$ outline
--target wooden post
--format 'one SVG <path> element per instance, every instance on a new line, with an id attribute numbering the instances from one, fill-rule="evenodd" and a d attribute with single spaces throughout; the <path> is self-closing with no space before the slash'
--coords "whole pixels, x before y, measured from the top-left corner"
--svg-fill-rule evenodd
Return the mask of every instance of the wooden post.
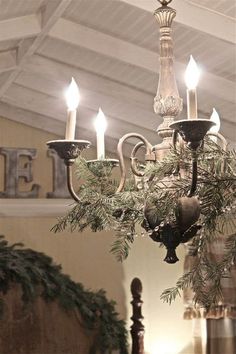
<path id="1" fill-rule="evenodd" d="M 131 302 L 133 310 L 133 313 L 131 319 L 133 323 L 131 327 L 132 345 L 132 354 L 144 354 L 144 326 L 142 323 L 143 316 L 142 315 L 142 308 L 143 301 L 141 300 L 142 288 L 142 284 L 140 280 L 141 279 L 135 278 L 132 280 L 131 287 L 131 291 L 133 299 Z"/>

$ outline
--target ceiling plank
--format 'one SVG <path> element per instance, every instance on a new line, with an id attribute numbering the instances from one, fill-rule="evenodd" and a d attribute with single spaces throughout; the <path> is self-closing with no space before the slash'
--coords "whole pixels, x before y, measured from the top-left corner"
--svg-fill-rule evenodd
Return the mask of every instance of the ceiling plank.
<path id="1" fill-rule="evenodd" d="M 66 42 L 72 45 L 81 46 L 88 49 L 124 62 L 152 71 L 158 71 L 158 58 L 156 53 L 152 52 L 133 44 L 109 35 L 76 23 L 63 18 L 61 18 L 51 29 L 49 32 L 49 36 Z"/>
<path id="2" fill-rule="evenodd" d="M 49 32 L 49 36 L 68 43 L 72 45 L 80 46 L 93 51 L 120 61 L 157 73 L 158 71 L 158 54 L 149 50 L 145 49 L 133 44 L 114 37 L 75 23 L 66 19 L 60 18 L 51 29 Z M 234 82 L 225 79 L 208 72 L 204 72 L 204 80 L 200 80 L 199 87 L 202 89 L 211 92 L 214 86 L 214 94 L 219 98 L 233 102 L 235 101 L 235 91 Z M 184 73 L 186 66 L 179 62 L 175 62 L 177 80 L 179 77 L 179 81 L 183 81 Z"/>
<path id="3" fill-rule="evenodd" d="M 229 42 L 236 44 L 236 39 L 235 30 L 236 20 L 232 17 L 227 16 L 211 10 L 205 7 L 199 5 L 190 1 L 183 0 L 179 0 L 174 2 L 173 6 L 177 11 L 177 15 L 175 21 L 186 26 L 191 27 L 199 31 L 207 33 L 207 34 Z M 153 7 L 153 0 L 119 0 L 121 1 L 142 9 L 153 13 L 155 9 Z"/>
<path id="4" fill-rule="evenodd" d="M 145 126 L 150 129 L 156 129 L 161 122 L 161 118 L 154 113 L 152 108 L 152 104 L 141 105 L 137 105 L 135 100 L 133 91 L 131 91 L 132 96 L 121 97 L 121 95 L 111 95 L 108 88 L 106 91 L 96 90 L 93 85 L 89 87 L 87 82 L 84 87 L 81 77 L 78 75 L 81 96 L 80 105 L 91 109 L 97 112 L 100 106 L 108 116 L 114 117 L 125 123 L 131 122 L 135 122 L 135 126 L 139 126 L 143 129 L 143 120 L 145 116 Z M 64 81 L 55 81 L 51 80 L 45 75 L 43 76 L 41 72 L 40 78 L 33 73 L 22 72 L 20 76 L 17 78 L 16 82 L 23 89 L 24 87 L 33 91 L 37 91 L 44 94 L 57 98 L 65 106 L 65 101 L 63 96 L 66 86 Z M 110 82 L 109 88 L 112 92 L 112 82 Z M 11 88 L 7 95 L 11 95 Z M 122 85 L 119 85 L 121 92 L 122 90 Z M 114 87 L 116 88 L 116 83 L 114 83 Z M 74 76 L 76 80 L 77 75 Z"/>
<path id="5" fill-rule="evenodd" d="M 136 45 L 117 38 L 71 21 L 61 18 L 60 18 L 58 22 L 53 26 L 49 32 L 49 36 L 64 41 L 73 45 L 81 46 L 88 49 L 127 63 L 141 67 L 148 70 L 153 70 L 157 71 L 158 67 L 157 54 L 149 51 Z M 149 55 L 149 52 L 153 54 L 153 56 Z"/>
<path id="6" fill-rule="evenodd" d="M 160 118 L 153 114 L 153 92 L 145 92 L 128 86 L 124 84 L 78 68 L 47 58 L 38 55 L 34 55 L 27 64 L 24 70 L 15 82 L 25 85 L 33 89 L 35 88 L 39 91 L 60 98 L 62 102 L 64 99 L 63 94 L 65 87 L 73 75 L 79 85 L 82 89 L 84 98 L 87 98 L 84 89 L 94 93 L 94 95 L 105 96 L 120 102 L 124 108 L 127 104 L 135 105 L 135 112 L 126 115 L 120 112 L 119 118 L 125 122 L 124 116 L 128 121 L 136 119 L 136 111 L 139 118 L 140 112 L 144 112 L 141 123 L 143 125 L 143 117 L 145 117 L 145 125 L 155 130 L 160 122 Z M 215 98 L 210 92 L 207 95 L 199 91 L 199 100 L 200 104 L 198 112 L 200 117 L 210 117 L 212 107 L 216 105 Z M 228 121 L 234 122 L 235 118 L 231 111 L 234 112 L 235 108 L 234 104 L 223 100 L 217 102 L 217 109 L 219 110 L 223 124 Z M 153 115 L 152 121 L 147 124 L 146 117 L 146 112 Z M 184 106 L 184 110 L 181 115 L 183 119 L 186 115 L 186 110 Z M 111 115 L 116 116 L 116 110 L 112 110 Z M 102 105 L 103 101 L 97 101 L 97 104 Z M 186 91 L 184 87 L 182 94 L 183 97 Z M 203 104 L 206 100 L 209 104 Z M 98 107 L 92 106 L 96 109 Z M 90 99 L 93 101 L 93 97 Z"/>
<path id="7" fill-rule="evenodd" d="M 65 105 L 63 99 L 51 96 L 44 92 L 40 92 L 25 88 L 22 86 L 14 84 L 2 99 L 5 103 L 40 114 L 41 115 L 51 117 L 54 121 L 59 120 L 65 125 L 66 120 Z M 132 115 L 135 119 L 132 123 L 129 116 L 124 119 L 121 113 L 117 118 L 116 110 L 113 112 L 109 111 L 107 115 L 109 123 L 109 127 L 107 134 L 112 138 L 117 140 L 122 136 L 128 132 L 136 132 L 146 136 L 150 141 L 151 143 L 156 144 L 160 140 L 154 130 L 155 129 L 147 128 L 145 113 L 143 117 L 142 121 L 138 121 L 135 114 Z M 94 132 L 92 119 L 97 115 L 97 105 L 95 108 L 91 103 L 91 98 L 88 102 L 84 102 L 81 100 L 78 117 L 78 122 L 82 130 L 78 132 L 80 137 L 81 133 L 85 139 L 84 131 L 90 132 L 89 136 L 91 136 L 91 131 Z M 223 120 L 222 131 L 226 138 L 235 141 L 235 123 Z M 44 122 L 44 124 L 52 124 L 52 120 L 51 122 Z M 137 107 L 137 112 L 140 110 Z M 53 124 L 51 128 L 53 130 Z"/>
<path id="8" fill-rule="evenodd" d="M 26 47 L 24 41 L 21 44 L 25 50 L 23 52 L 19 46 L 19 50 L 22 54 L 18 56 L 17 66 L 6 81 L 0 88 L 0 99 L 11 85 L 22 69 L 22 65 L 26 62 L 31 55 L 33 55 L 48 34 L 51 28 L 64 12 L 65 10 L 70 4 L 72 0 L 61 0 L 55 2 L 56 7 L 50 8 L 50 12 L 49 14 L 44 7 L 42 12 L 37 15 L 38 19 L 40 19 L 42 24 L 41 30 L 37 34 L 36 38 L 31 42 L 27 41 Z M 45 14 L 47 15 L 46 20 L 45 19 Z"/>
<path id="9" fill-rule="evenodd" d="M 22 83 L 22 79 L 26 81 L 30 80 L 25 75 L 36 75 L 35 82 L 38 81 L 46 79 L 48 80 L 48 85 L 55 94 L 62 98 L 62 95 L 64 88 L 69 82 L 72 76 L 76 79 L 77 83 L 84 88 L 113 97 L 122 101 L 123 102 L 131 102 L 137 107 L 153 113 L 153 98 L 155 93 L 153 88 L 149 90 L 150 86 L 146 87 L 148 91 L 141 90 L 136 87 L 132 87 L 123 82 L 117 82 L 116 80 L 105 77 L 93 72 L 84 70 L 80 68 L 73 66 L 69 63 L 64 62 L 58 62 L 59 58 L 62 59 L 65 57 L 59 57 L 54 59 L 54 57 L 48 58 L 38 55 L 34 55 L 28 62 L 24 69 L 25 72 L 22 72 L 23 78 L 18 77 Z M 235 110 L 235 103 L 223 100 L 217 100 L 214 95 L 214 89 L 208 92 L 201 90 L 198 91 L 199 105 L 199 117 L 209 117 L 211 113 L 212 107 L 216 107 L 219 111 L 223 120 L 236 121 L 233 113 Z M 186 88 L 180 85 L 180 95 L 185 98 Z M 155 128 L 158 124 L 158 118 L 156 115 L 155 122 Z M 184 112 L 180 115 L 184 118 L 186 112 Z M 54 81 L 52 86 L 49 81 Z M 156 82 L 155 77 L 152 79 Z"/>
<path id="10" fill-rule="evenodd" d="M 56 134 L 60 137 L 64 137 L 66 117 L 62 113 L 59 118 L 58 113 L 52 114 L 55 110 L 53 111 L 49 108 L 56 106 L 50 103 L 46 104 L 46 111 L 52 115 L 50 116 L 39 112 L 42 110 L 35 111 L 35 107 L 30 103 L 22 102 L 21 98 L 19 100 L 4 98 L 5 102 L 0 102 L 0 116 L 25 124 L 44 131 Z M 76 134 L 81 139 L 90 140 L 95 146 L 95 134 L 89 121 L 91 121 L 91 117 L 95 115 L 96 112 L 87 108 L 80 109 L 81 119 L 78 116 Z M 111 129 L 108 129 L 106 136 L 106 145 L 107 151 L 113 153 L 116 151 L 117 143 L 120 137 L 127 132 L 127 124 L 120 124 L 118 120 L 115 125 L 112 124 Z M 221 132 L 227 140 L 235 143 L 235 124 L 227 121 L 224 121 Z M 134 126 L 130 126 L 130 131 L 134 131 L 140 133 L 150 140 L 151 143 L 155 144 L 159 142 L 160 140 L 154 131 L 142 129 L 141 130 Z M 132 140 L 125 144 L 124 151 L 125 156 L 129 157 L 130 152 L 136 141 Z M 125 130 L 122 132 L 120 131 L 120 127 Z M 25 97 L 25 93 L 21 96 Z"/>
<path id="11" fill-rule="evenodd" d="M 36 35 L 41 32 L 41 27 L 38 16 L 34 14 L 31 15 L 23 16 L 0 21 L 0 41 L 4 41 L 8 40 L 17 39 L 35 36 Z"/>
<path id="12" fill-rule="evenodd" d="M 55 85 L 55 93 L 53 94 L 61 96 L 66 84 L 70 82 L 72 76 L 74 77 L 77 83 L 86 89 L 91 89 L 100 93 L 108 94 L 112 97 L 123 100 L 128 102 L 131 101 L 138 107 L 145 109 L 152 109 L 153 101 L 153 92 L 145 92 L 108 78 L 70 65 L 64 62 L 59 62 L 57 58 L 53 59 L 38 55 L 33 55 L 23 68 L 24 69 L 18 79 L 22 81 L 21 76 L 24 76 L 24 80 L 30 80 L 29 76 L 34 75 L 38 81 L 47 79 L 53 81 Z"/>
<path id="13" fill-rule="evenodd" d="M 66 106 L 64 100 L 49 96 L 48 94 L 32 90 L 19 85 L 13 84 L 6 94 L 2 99 L 2 101 L 11 105 L 32 111 L 61 121 L 65 124 L 66 120 Z M 110 129 L 106 130 L 110 137 L 118 140 L 120 137 L 128 132 L 136 132 L 145 135 L 155 143 L 157 139 L 157 135 L 153 129 L 143 126 L 143 120 L 146 115 L 142 116 L 142 122 L 135 119 L 135 122 L 130 122 L 130 119 L 124 120 L 123 114 L 115 115 L 115 110 L 111 112 L 111 107 L 108 112 L 106 111 Z M 99 106 L 91 104 L 92 100 L 91 99 L 87 102 L 81 101 L 77 120 L 81 127 L 87 130 L 94 132 L 93 121 L 96 115 Z M 134 110 L 135 110 L 135 107 L 130 107 Z"/>
<path id="14" fill-rule="evenodd" d="M 6 103 L 2 102 L 0 102 L 0 115 L 3 117 L 26 125 L 35 128 L 51 133 L 53 133 L 59 136 L 63 136 L 65 130 L 65 126 L 62 122 L 55 120 L 52 129 L 47 123 L 50 118 L 32 111 L 27 110 L 16 106 L 10 105 Z"/>
<path id="15" fill-rule="evenodd" d="M 0 73 L 1 73 L 13 70 L 16 68 L 16 50 L 10 50 L 8 51 L 0 52 Z"/>

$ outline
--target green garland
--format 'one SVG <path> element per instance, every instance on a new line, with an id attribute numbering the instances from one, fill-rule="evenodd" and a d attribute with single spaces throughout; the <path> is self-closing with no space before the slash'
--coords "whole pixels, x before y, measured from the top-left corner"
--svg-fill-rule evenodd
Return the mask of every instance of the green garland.
<path id="1" fill-rule="evenodd" d="M 124 321 L 118 319 L 118 315 L 115 310 L 115 302 L 107 300 L 104 290 L 100 290 L 96 293 L 84 289 L 82 284 L 73 282 L 69 276 L 63 274 L 61 270 L 61 266 L 54 264 L 51 258 L 42 253 L 37 252 L 30 249 L 23 249 L 21 244 L 14 244 L 10 246 L 3 236 L 0 236 L 0 265 L 1 273 L 0 290 L 4 295 L 10 288 L 12 283 L 17 283 L 21 285 L 23 293 L 22 300 L 26 303 L 34 300 L 36 296 L 41 296 L 47 301 L 58 301 L 60 306 L 66 310 L 70 310 L 77 308 L 80 312 L 84 321 L 85 326 L 89 329 L 99 328 L 99 333 L 96 344 L 98 346 L 94 350 L 98 349 L 103 353 L 113 350 L 119 350 L 120 354 L 127 354 L 127 334 Z M 4 311 L 4 296 L 0 300 L 0 305 L 1 315 Z M 42 293 L 38 293 L 42 287 Z"/>
<path id="2" fill-rule="evenodd" d="M 82 158 L 77 161 L 77 177 L 83 181 L 79 194 L 82 202 L 75 205 L 67 215 L 61 218 L 53 228 L 54 233 L 68 228 L 72 231 L 82 231 L 89 226 L 92 231 L 111 230 L 116 230 L 116 239 L 112 246 L 111 250 L 120 262 L 126 258 L 137 233 L 136 226 L 140 225 L 144 227 L 147 234 L 152 237 L 153 229 L 146 225 L 147 217 L 146 205 L 150 206 L 148 211 L 157 226 L 167 222 L 171 223 L 178 218 L 178 200 L 188 194 L 191 182 L 191 168 L 189 164 L 191 157 L 191 151 L 186 150 L 173 149 L 161 162 L 149 163 L 145 166 L 143 182 L 148 188 L 137 189 L 133 180 L 129 180 L 125 190 L 116 194 L 117 183 L 111 178 L 111 168 L 103 167 L 99 163 L 91 168 Z M 236 215 L 235 203 L 236 199 L 236 151 L 225 151 L 211 140 L 205 142 L 206 150 L 198 149 L 198 184 L 196 194 L 201 202 L 201 214 L 198 222 L 192 226 L 195 231 L 199 228 L 199 221 L 202 226 L 201 230 L 192 238 L 192 255 L 197 255 L 198 261 L 193 269 L 178 280 L 177 285 L 163 292 L 162 299 L 170 304 L 184 288 L 192 287 L 195 294 L 194 300 L 206 308 L 218 302 L 221 297 L 220 278 L 230 273 L 231 265 L 235 263 L 236 253 L 236 228 L 234 220 Z M 226 234 L 226 225 L 231 225 L 232 233 L 226 241 L 225 257 L 222 262 L 215 264 L 209 259 L 207 252 L 207 246 L 215 237 L 216 233 Z M 181 167 L 190 172 L 181 177 L 179 172 Z M 210 290 L 206 290 L 206 281 Z M 192 228 L 186 231 L 191 234 Z"/>

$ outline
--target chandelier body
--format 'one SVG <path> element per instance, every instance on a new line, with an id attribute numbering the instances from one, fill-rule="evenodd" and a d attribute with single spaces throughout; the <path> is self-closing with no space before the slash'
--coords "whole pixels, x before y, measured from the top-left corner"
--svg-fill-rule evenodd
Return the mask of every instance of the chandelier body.
<path id="1" fill-rule="evenodd" d="M 120 140 L 118 144 L 118 154 L 119 160 L 109 159 L 92 160 L 87 162 L 92 169 L 94 165 L 109 166 L 112 168 L 119 164 L 121 171 L 121 179 L 118 187 L 116 193 L 121 193 L 124 189 L 127 174 L 122 150 L 124 144 L 128 139 L 133 138 L 139 140 L 132 150 L 130 158 L 131 162 L 131 170 L 134 176 L 139 179 L 144 177 L 144 172 L 140 165 L 136 155 L 141 148 L 145 147 L 145 162 L 155 163 L 163 160 L 168 155 L 172 145 L 175 149 L 178 144 L 182 144 L 191 151 L 191 183 L 188 194 L 177 201 L 178 211 L 178 218 L 174 221 L 166 221 L 161 223 L 155 218 L 154 205 L 144 205 L 144 221 L 142 225 L 149 233 L 150 237 L 155 241 L 163 243 L 167 249 L 167 254 L 165 261 L 169 263 L 175 263 L 178 259 L 176 255 L 175 250 L 179 243 L 189 241 L 197 232 L 201 226 L 196 224 L 200 214 L 200 204 L 198 199 L 195 195 L 197 186 L 198 171 L 197 160 L 197 150 L 203 145 L 203 141 L 208 131 L 215 123 L 208 119 L 197 119 L 195 117 L 184 120 L 176 120 L 183 108 L 183 100 L 179 96 L 174 70 L 173 41 L 171 35 L 172 31 L 171 27 L 173 19 L 176 15 L 176 11 L 167 5 L 172 1 L 170 0 L 157 0 L 162 4 L 154 13 L 160 27 L 160 59 L 159 82 L 156 96 L 154 99 L 154 111 L 164 120 L 157 129 L 157 133 L 162 140 L 162 142 L 153 146 L 146 138 L 139 134 L 131 133 L 124 135 Z M 48 146 L 56 151 L 65 164 L 67 171 L 67 180 L 68 188 L 73 199 L 80 204 L 80 195 L 75 193 L 72 181 L 72 166 L 74 162 L 80 155 L 82 151 L 90 146 L 90 142 L 82 140 L 55 140 L 47 143 Z"/>

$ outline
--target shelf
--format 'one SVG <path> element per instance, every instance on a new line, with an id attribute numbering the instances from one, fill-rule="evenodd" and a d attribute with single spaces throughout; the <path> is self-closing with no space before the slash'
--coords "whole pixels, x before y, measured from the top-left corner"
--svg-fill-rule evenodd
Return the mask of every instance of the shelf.
<path id="1" fill-rule="evenodd" d="M 40 198 L 38 199 L 0 199 L 0 217 L 52 217 L 64 215 L 71 207 L 75 202 L 71 199 L 48 199 Z"/>

